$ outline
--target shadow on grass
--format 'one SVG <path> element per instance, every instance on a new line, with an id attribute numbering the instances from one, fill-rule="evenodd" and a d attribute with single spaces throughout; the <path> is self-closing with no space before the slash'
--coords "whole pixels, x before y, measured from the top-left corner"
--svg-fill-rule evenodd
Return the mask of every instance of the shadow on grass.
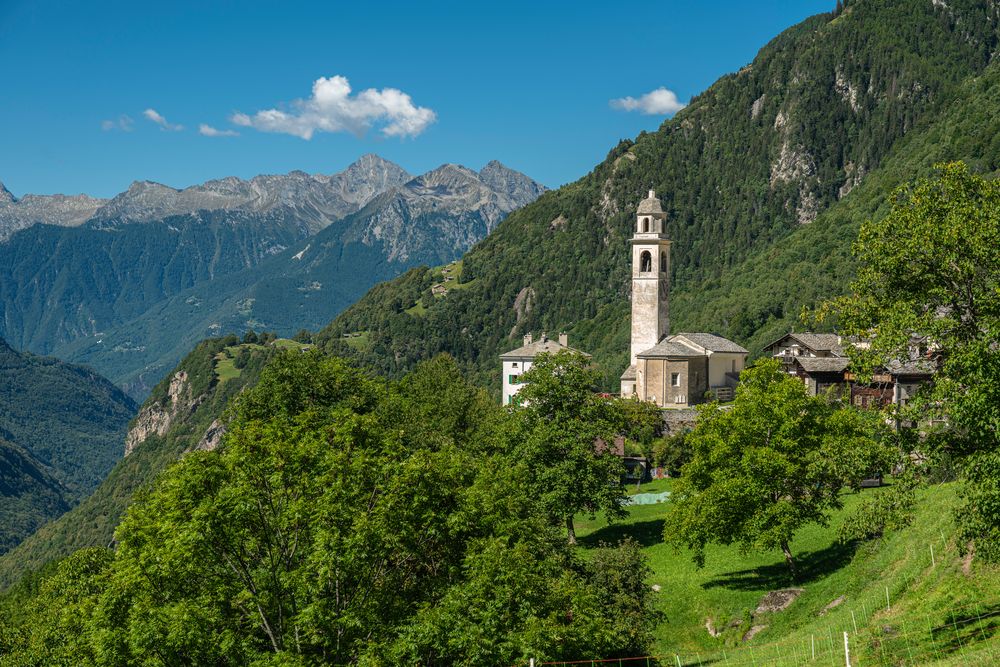
<path id="1" fill-rule="evenodd" d="M 994 637 L 1000 629 L 1000 605 L 992 605 L 977 609 L 976 615 L 969 615 L 967 608 L 964 614 L 950 614 L 944 624 L 931 628 L 931 637 L 941 650 L 948 653 L 955 652 L 974 644 Z"/>
<path id="2" fill-rule="evenodd" d="M 646 521 L 612 524 L 599 529 L 579 539 L 579 544 L 586 547 L 596 547 L 602 542 L 610 544 L 615 544 L 626 538 L 631 538 L 643 547 L 655 546 L 663 541 L 663 530 L 665 521 L 660 519 Z"/>
<path id="3" fill-rule="evenodd" d="M 793 581 L 791 577 L 787 565 L 781 557 L 774 563 L 750 569 L 721 573 L 716 577 L 702 584 L 703 588 L 722 588 L 745 591 L 772 590 L 790 585 L 798 585 L 808 583 L 839 569 L 847 565 L 851 560 L 856 549 L 856 544 L 835 542 L 828 547 L 819 550 L 794 554 L 798 575 Z"/>

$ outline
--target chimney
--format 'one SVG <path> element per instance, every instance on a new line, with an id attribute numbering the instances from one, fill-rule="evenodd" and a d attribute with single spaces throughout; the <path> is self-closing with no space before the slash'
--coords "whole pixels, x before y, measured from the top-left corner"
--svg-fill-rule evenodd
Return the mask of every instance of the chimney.
<path id="1" fill-rule="evenodd" d="M 523 336 L 523 345 L 526 346 L 531 344 L 532 342 L 532 334 L 529 332 Z"/>
<path id="2" fill-rule="evenodd" d="M 546 332 L 542 331 L 540 335 L 540 339 L 539 340 L 544 343 L 548 341 L 549 340 Z"/>
<path id="3" fill-rule="evenodd" d="M 560 345 L 564 347 L 568 347 L 568 334 L 564 332 L 559 334 L 558 340 Z"/>

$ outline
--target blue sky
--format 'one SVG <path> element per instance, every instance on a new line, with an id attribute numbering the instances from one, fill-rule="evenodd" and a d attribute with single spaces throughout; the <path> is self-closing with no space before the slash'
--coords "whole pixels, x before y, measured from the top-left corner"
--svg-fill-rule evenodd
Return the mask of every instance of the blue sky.
<path id="1" fill-rule="evenodd" d="M 834 0 L 613 1 L 395 2 L 61 2 L 0 0 L 0 179 L 15 195 L 62 192 L 112 196 L 136 180 L 148 179 L 180 187 L 227 175 L 244 177 L 297 170 L 334 174 L 365 152 L 375 152 L 417 174 L 449 161 L 477 168 L 495 158 L 553 187 L 579 178 L 600 161 L 619 139 L 657 128 L 674 106 L 665 90 L 643 102 L 643 95 L 664 87 L 683 104 L 722 75 L 743 66 L 777 33 L 810 15 L 832 9 Z M 204 124 L 222 134 L 238 136 L 206 136 L 198 130 Z M 633 98 L 615 108 L 611 100 Z"/>

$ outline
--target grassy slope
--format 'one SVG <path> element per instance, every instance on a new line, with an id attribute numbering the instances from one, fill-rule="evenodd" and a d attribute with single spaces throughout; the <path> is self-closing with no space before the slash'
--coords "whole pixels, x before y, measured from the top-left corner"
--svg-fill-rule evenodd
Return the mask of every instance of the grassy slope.
<path id="1" fill-rule="evenodd" d="M 916 519 L 910 528 L 887 536 L 883 541 L 855 548 L 836 542 L 836 529 L 860 498 L 849 494 L 844 511 L 834 514 L 828 527 L 813 526 L 801 531 L 792 545 L 804 574 L 797 584 L 806 591 L 783 612 L 757 615 L 752 624 L 768 625 L 748 644 L 740 640 L 751 624 L 751 614 L 766 592 L 790 586 L 782 556 L 779 552 L 741 555 L 735 547 L 710 547 L 704 570 L 696 569 L 688 555 L 662 543 L 660 538 L 667 504 L 631 507 L 627 520 L 609 527 L 602 521 L 579 521 L 578 530 L 584 548 L 630 535 L 644 546 L 654 571 L 649 583 L 662 586 L 655 599 L 665 618 L 658 627 L 655 653 L 674 662 L 678 653 L 683 664 L 696 664 L 698 659 L 714 659 L 726 664 L 801 664 L 811 653 L 810 641 L 815 640 L 820 664 L 843 664 L 843 631 L 849 631 L 855 664 L 925 664 L 937 660 L 958 664 L 989 664 L 1000 660 L 1000 640 L 993 635 L 1000 627 L 1000 618 L 978 621 L 977 614 L 1000 613 L 1000 569 L 974 561 L 967 575 L 954 540 L 951 510 L 957 500 L 955 484 L 931 487 L 920 494 Z M 705 623 L 711 618 L 716 628 L 737 622 L 717 639 L 710 636 Z M 821 616 L 823 608 L 841 596 L 847 596 L 843 603 Z M 643 486 L 643 491 L 669 487 L 669 482 Z M 930 547 L 934 547 L 935 565 L 931 564 Z M 960 620 L 970 617 L 975 622 L 964 624 Z M 835 652 L 829 652 L 831 635 Z M 888 589 L 890 609 L 885 608 Z"/>

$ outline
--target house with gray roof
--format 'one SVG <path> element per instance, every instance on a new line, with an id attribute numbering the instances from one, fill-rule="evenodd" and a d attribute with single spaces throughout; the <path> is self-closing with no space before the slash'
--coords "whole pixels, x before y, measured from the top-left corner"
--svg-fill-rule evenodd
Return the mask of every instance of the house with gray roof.
<path id="1" fill-rule="evenodd" d="M 797 374 L 799 370 L 795 363 L 798 358 L 842 358 L 846 357 L 844 342 L 841 336 L 835 333 L 789 332 L 766 346 L 762 349 L 764 354 L 781 360 L 785 371 L 791 374 Z"/>
<path id="2" fill-rule="evenodd" d="M 570 347 L 568 343 L 568 334 L 560 333 L 557 340 L 552 340 L 543 332 L 536 341 L 530 332 L 524 336 L 522 346 L 500 355 L 502 366 L 502 399 L 503 405 L 510 405 L 521 388 L 520 376 L 532 366 L 536 357 L 543 353 L 553 354 L 563 351 L 571 351 L 590 357 L 590 355 Z"/>

